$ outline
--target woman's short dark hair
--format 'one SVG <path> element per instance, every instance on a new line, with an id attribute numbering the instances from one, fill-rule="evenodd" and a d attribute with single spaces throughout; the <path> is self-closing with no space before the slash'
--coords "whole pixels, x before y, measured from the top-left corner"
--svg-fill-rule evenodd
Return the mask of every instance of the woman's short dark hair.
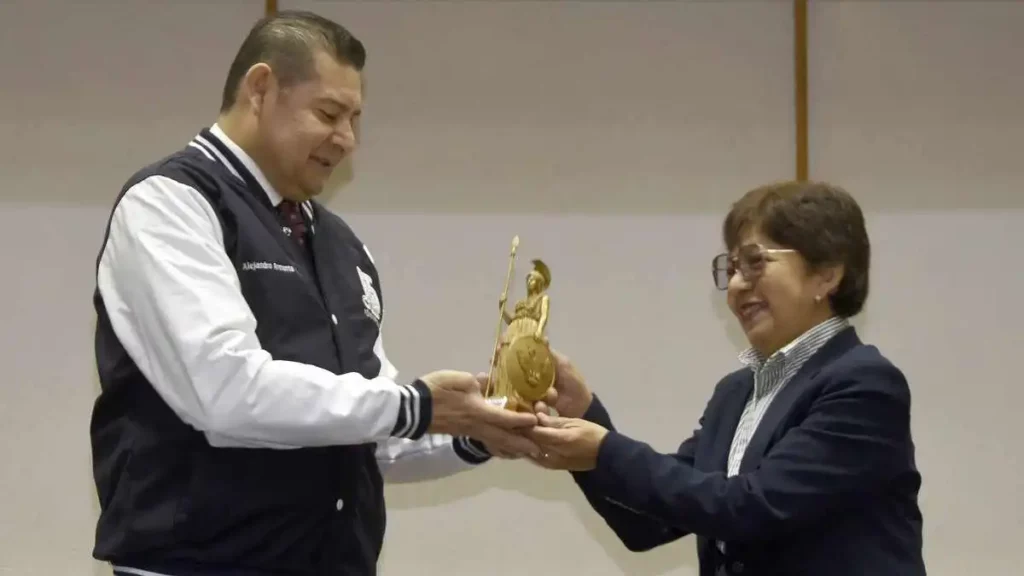
<path id="1" fill-rule="evenodd" d="M 761 186 L 750 191 L 733 204 L 723 223 L 723 240 L 730 253 L 748 232 L 756 230 L 779 245 L 795 250 L 803 256 L 813 270 L 821 267 L 840 264 L 844 266 L 844 276 L 834 293 L 829 296 L 833 312 L 843 317 L 852 317 L 861 311 L 867 298 L 869 289 L 870 244 L 861 208 L 849 193 L 837 186 L 819 182 L 788 181 Z"/>

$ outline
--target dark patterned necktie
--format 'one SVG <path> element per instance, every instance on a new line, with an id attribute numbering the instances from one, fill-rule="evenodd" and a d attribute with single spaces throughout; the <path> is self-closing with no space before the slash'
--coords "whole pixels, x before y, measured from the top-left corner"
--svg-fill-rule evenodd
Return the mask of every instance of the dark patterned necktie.
<path id="1" fill-rule="evenodd" d="M 297 203 L 287 200 L 282 200 L 277 208 L 282 217 L 286 227 L 283 230 L 285 234 L 290 236 L 300 246 L 305 247 L 307 236 L 307 226 L 302 214 L 301 208 Z"/>

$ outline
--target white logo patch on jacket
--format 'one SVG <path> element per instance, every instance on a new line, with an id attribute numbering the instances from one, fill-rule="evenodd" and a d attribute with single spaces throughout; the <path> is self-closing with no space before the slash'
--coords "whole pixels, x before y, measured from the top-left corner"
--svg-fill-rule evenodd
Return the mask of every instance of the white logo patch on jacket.
<path id="1" fill-rule="evenodd" d="M 381 320 L 381 306 L 379 297 L 377 292 L 373 285 L 373 278 L 357 266 L 356 269 L 359 275 L 363 290 L 363 294 L 362 298 L 365 313 L 379 325 Z"/>

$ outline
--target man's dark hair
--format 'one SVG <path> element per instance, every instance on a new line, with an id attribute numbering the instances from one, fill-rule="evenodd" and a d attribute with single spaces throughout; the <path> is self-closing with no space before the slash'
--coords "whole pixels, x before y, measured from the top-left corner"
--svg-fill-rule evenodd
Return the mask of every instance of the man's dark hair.
<path id="1" fill-rule="evenodd" d="M 826 183 L 789 181 L 762 186 L 750 191 L 733 205 L 723 224 L 723 238 L 727 248 L 731 253 L 747 232 L 756 230 L 779 245 L 796 250 L 808 263 L 812 270 L 826 266 L 843 264 L 844 276 L 833 294 L 828 296 L 833 310 L 838 316 L 851 317 L 861 312 L 868 295 L 870 258 L 870 245 L 862 210 L 850 194 L 838 187 Z"/>
<path id="2" fill-rule="evenodd" d="M 282 11 L 261 19 L 252 27 L 231 64 L 222 94 L 221 112 L 225 112 L 234 105 L 239 85 L 249 68 L 258 63 L 265 63 L 270 66 L 282 86 L 286 87 L 312 79 L 315 70 L 314 55 L 320 49 L 331 55 L 340 63 L 348 65 L 360 71 L 365 67 L 366 54 L 365 45 L 344 27 L 328 19 L 307 11 Z"/>

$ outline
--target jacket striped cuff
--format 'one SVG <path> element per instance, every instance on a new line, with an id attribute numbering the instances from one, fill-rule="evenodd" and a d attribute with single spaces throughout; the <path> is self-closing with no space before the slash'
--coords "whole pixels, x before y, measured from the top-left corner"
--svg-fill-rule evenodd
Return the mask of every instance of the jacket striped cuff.
<path id="1" fill-rule="evenodd" d="M 455 453 L 464 461 L 471 464 L 481 464 L 487 461 L 492 457 L 485 445 L 483 443 L 471 438 L 463 436 L 458 436 L 453 438 L 452 444 Z"/>
<path id="2" fill-rule="evenodd" d="M 423 436 L 431 424 L 432 416 L 432 400 L 430 391 L 424 382 L 418 379 L 411 384 L 400 387 L 400 403 L 397 421 L 391 433 L 392 436 L 416 440 Z"/>

